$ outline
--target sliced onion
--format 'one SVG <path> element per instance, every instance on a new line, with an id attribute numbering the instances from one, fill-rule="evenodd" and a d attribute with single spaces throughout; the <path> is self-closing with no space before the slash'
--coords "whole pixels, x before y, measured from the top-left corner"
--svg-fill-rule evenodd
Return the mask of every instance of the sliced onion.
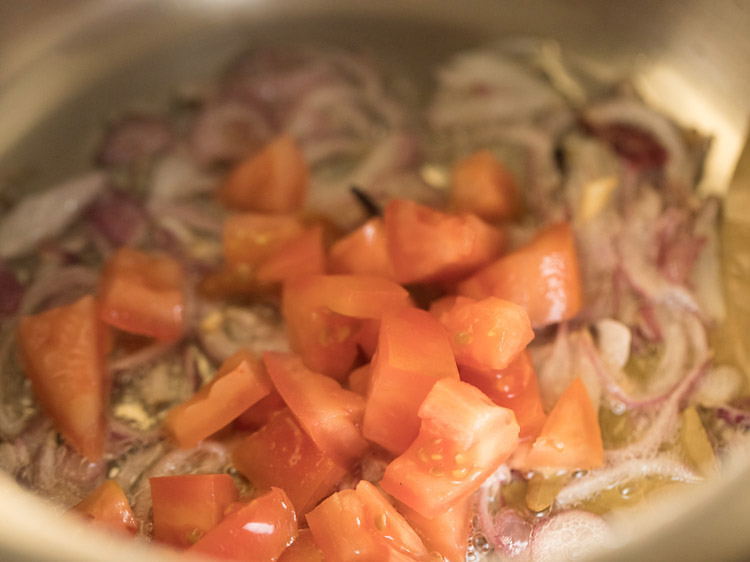
<path id="1" fill-rule="evenodd" d="M 19 308 L 24 292 L 24 287 L 19 281 L 14 273 L 7 265 L 4 260 L 0 259 L 0 323 L 5 318 L 13 315 Z"/>
<path id="2" fill-rule="evenodd" d="M 136 243 L 145 233 L 148 220 L 148 216 L 145 209 L 141 203 L 129 193 L 119 190 L 107 190 L 97 198 L 89 208 L 87 215 L 90 221 L 100 234 L 111 244 L 117 247 Z"/>
<path id="3" fill-rule="evenodd" d="M 606 318 L 599 321 L 595 324 L 598 336 L 598 345 L 602 358 L 610 365 L 621 368 L 625 366 L 630 356 L 631 336 L 630 330 L 625 324 L 609 318 Z"/>
<path id="4" fill-rule="evenodd" d="M 709 198 L 704 203 L 695 221 L 694 237 L 704 241 L 703 247 L 690 275 L 690 282 L 694 288 L 695 297 L 703 314 L 712 321 L 717 323 L 722 321 L 726 315 L 726 306 L 724 301 L 720 254 L 721 246 L 718 230 L 719 201 L 715 198 Z"/>
<path id="5" fill-rule="evenodd" d="M 540 392 L 545 411 L 549 411 L 554 405 L 559 397 L 578 374 L 574 372 L 574 363 L 575 359 L 572 340 L 567 323 L 563 322 L 557 328 L 557 332 L 551 352 L 538 373 Z"/>
<path id="6" fill-rule="evenodd" d="M 44 305 L 48 306 L 52 303 L 69 303 L 75 298 L 95 291 L 99 280 L 99 273 L 95 269 L 85 266 L 72 265 L 60 267 L 50 267 L 38 272 L 35 280 L 26 290 L 19 309 L 19 314 L 29 314 L 36 311 Z"/>
<path id="7" fill-rule="evenodd" d="M 40 241 L 49 239 L 59 234 L 70 225 L 105 188 L 106 176 L 98 171 L 72 179 L 47 190 L 22 199 L 0 222 L 0 258 L 14 258 L 32 251 Z"/>
<path id="8" fill-rule="evenodd" d="M 216 177 L 200 169 L 198 165 L 183 152 L 173 152 L 160 159 L 156 166 L 150 183 L 148 195 L 149 199 L 148 206 L 153 211 L 151 207 L 155 204 L 170 203 L 176 200 L 189 198 L 198 195 L 208 193 L 216 187 L 218 181 Z"/>
<path id="9" fill-rule="evenodd" d="M 578 510 L 569 510 L 554 514 L 537 523 L 533 530 L 531 538 L 531 557 L 533 562 L 560 562 L 582 558 L 586 554 L 596 549 L 600 549 L 607 546 L 614 537 L 612 530 L 602 517 L 589 512 Z"/>
<path id="10" fill-rule="evenodd" d="M 728 365 L 718 365 L 710 368 L 698 383 L 692 398 L 693 401 L 707 407 L 720 407 L 730 403 L 739 396 L 745 381 L 743 374 L 735 367 Z"/>
<path id="11" fill-rule="evenodd" d="M 137 368 L 157 360 L 174 351 L 176 344 L 169 342 L 156 342 L 137 351 L 108 361 L 108 369 L 112 372 L 124 371 Z"/>
<path id="12" fill-rule="evenodd" d="M 173 135 L 170 124 L 162 117 L 153 115 L 139 114 L 127 116 L 114 123 L 109 127 L 97 157 L 98 161 L 106 165 L 116 165 L 129 164 L 149 157 L 169 147 L 173 140 Z"/>

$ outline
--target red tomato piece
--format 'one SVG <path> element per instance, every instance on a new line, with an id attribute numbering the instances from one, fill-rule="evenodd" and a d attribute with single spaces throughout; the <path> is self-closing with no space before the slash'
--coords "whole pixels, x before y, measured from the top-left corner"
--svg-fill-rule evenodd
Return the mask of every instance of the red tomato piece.
<path id="1" fill-rule="evenodd" d="M 165 430 L 181 448 L 190 448 L 217 431 L 228 425 L 251 406 L 270 393 L 271 383 L 261 364 L 252 352 L 246 349 L 240 349 L 224 362 L 214 378 L 189 399 L 171 409 L 164 420 Z"/>
<path id="2" fill-rule="evenodd" d="M 385 222 L 389 254 L 396 273 L 396 279 L 402 283 L 437 281 L 453 281 L 469 274 L 492 261 L 500 255 L 505 243 L 505 235 L 500 229 L 491 226 L 472 214 L 449 215 L 408 200 L 392 200 L 387 206 L 385 212 Z"/>
<path id="3" fill-rule="evenodd" d="M 338 382 L 329 377 L 312 371 L 305 367 L 300 358 L 290 354 L 267 352 L 262 355 L 270 377 L 275 387 L 304 429 L 323 453 L 343 467 L 348 467 L 361 457 L 368 446 L 361 434 L 360 429 L 364 408 L 364 399 L 356 393 L 343 389 Z"/>
<path id="4" fill-rule="evenodd" d="M 227 177 L 218 192 L 219 199 L 226 207 L 246 211 L 256 211 L 268 213 L 283 213 L 298 210 L 303 206 L 307 193 L 309 181 L 309 173 L 307 163 L 299 147 L 290 135 L 282 135 L 271 142 L 260 151 L 237 164 Z"/>
<path id="5" fill-rule="evenodd" d="M 245 562 L 275 562 L 283 552 L 294 540 L 297 535 L 297 519 L 291 503 L 282 489 L 272 488 L 269 492 L 237 508 L 226 516 L 218 525 L 208 532 L 189 549 L 192 552 L 225 560 L 233 560 Z"/>
<path id="6" fill-rule="evenodd" d="M 321 274 L 325 272 L 325 252 L 323 244 L 323 230 L 321 226 L 314 226 L 280 247 L 276 252 L 269 256 L 259 265 L 256 275 L 257 279 L 262 282 L 282 282 L 288 279 L 302 275 Z"/>
<path id="7" fill-rule="evenodd" d="M 89 460 L 97 460 L 102 457 L 106 436 L 106 412 L 109 388 L 105 365 L 107 328 L 100 320 L 97 302 L 93 296 L 86 296 L 72 304 L 51 309 L 35 315 L 20 318 L 18 334 L 20 350 L 26 374 L 30 380 L 34 393 L 42 408 L 53 421 L 56 428 L 73 448 Z"/>
<path id="8" fill-rule="evenodd" d="M 413 305 L 408 291 L 398 284 L 385 278 L 368 275 L 327 275 L 310 278 L 321 287 L 321 291 L 324 296 L 324 304 L 332 311 L 347 316 L 364 319 L 377 319 L 387 312 Z"/>
<path id="9" fill-rule="evenodd" d="M 474 513 L 474 497 L 470 495 L 458 502 L 442 514 L 432 519 L 426 518 L 404 504 L 399 502 L 395 505 L 407 521 L 420 537 L 429 551 L 439 553 L 445 560 L 458 561 L 465 560 L 469 541 L 472 529 L 472 520 Z"/>
<path id="10" fill-rule="evenodd" d="M 361 351 L 367 358 L 372 359 L 377 348 L 378 341 L 381 323 L 379 319 L 363 319 L 356 336 L 357 345 Z"/>
<path id="11" fill-rule="evenodd" d="M 419 431 L 418 409 L 436 381 L 447 378 L 458 380 L 459 376 L 448 337 L 440 323 L 427 312 L 414 308 L 405 308 L 382 317 L 377 352 L 373 360 L 370 385 L 363 425 L 363 436 L 395 454 L 403 453 L 416 437 Z"/>
<path id="12" fill-rule="evenodd" d="M 477 299 L 493 296 L 517 303 L 527 310 L 532 326 L 540 327 L 570 319 L 577 314 L 581 306 L 581 283 L 578 261 L 572 229 L 568 223 L 558 223 L 539 232 L 529 244 L 516 250 L 501 258 L 458 285 L 459 294 Z"/>
<path id="13" fill-rule="evenodd" d="M 348 389 L 358 394 L 363 397 L 366 397 L 369 385 L 371 370 L 371 364 L 368 363 L 354 370 L 348 375 L 347 384 Z"/>
<path id="14" fill-rule="evenodd" d="M 512 302 L 492 297 L 477 301 L 464 297 L 457 297 L 450 308 L 441 313 L 439 319 L 448 332 L 458 366 L 469 366 L 479 368 L 504 369 L 535 336 L 524 308 Z"/>
<path id="15" fill-rule="evenodd" d="M 253 268 L 246 264 L 231 265 L 224 265 L 217 269 L 206 274 L 199 284 L 198 290 L 201 295 L 209 299 L 219 300 L 231 298 L 264 295 L 272 295 L 278 290 L 274 284 L 260 282 L 256 277 Z"/>
<path id="16" fill-rule="evenodd" d="M 518 444 L 519 427 L 511 410 L 497 406 L 479 390 L 469 384 L 445 377 L 434 384 L 419 410 L 421 425 L 418 437 L 404 453 L 389 464 L 380 483 L 382 489 L 426 518 L 435 518 L 473 493 L 510 455 Z"/>
<path id="17" fill-rule="evenodd" d="M 520 440 L 533 439 L 538 435 L 546 419 L 542 405 L 536 376 L 529 351 L 524 349 L 506 368 L 500 370 L 478 369 L 463 366 L 460 370 L 461 379 L 477 387 L 498 405 L 513 410 L 520 428 Z"/>
<path id="18" fill-rule="evenodd" d="M 336 274 L 359 274 L 380 276 L 390 280 L 395 280 L 395 273 L 388 250 L 384 221 L 380 218 L 373 218 L 351 233 L 335 242 L 332 246 L 329 253 L 329 270 Z"/>
<path id="19" fill-rule="evenodd" d="M 568 387 L 560 397 L 548 417 L 539 435 L 535 441 L 526 459 L 528 466 L 533 468 L 580 469 L 593 469 L 603 465 L 603 449 L 601 433 L 598 418 L 582 380 L 578 377 Z"/>
<path id="20" fill-rule="evenodd" d="M 283 553 L 279 559 L 279 562 L 326 562 L 321 551 L 315 543 L 310 529 L 300 529 L 298 536 L 294 542 Z"/>
<path id="21" fill-rule="evenodd" d="M 372 484 L 366 481 L 360 481 L 355 490 L 344 490 L 330 496 L 306 516 L 307 521 L 316 543 L 323 553 L 327 562 L 350 562 L 356 560 L 378 562 L 424 559 L 428 556 L 428 552 L 419 537 L 406 521 Z"/>
<path id="22" fill-rule="evenodd" d="M 303 515 L 311 509 L 322 499 L 331 492 L 346 474 L 346 470 L 338 465 L 320 450 L 302 428 L 291 412 L 286 408 L 273 414 L 265 425 L 254 433 L 244 438 L 236 447 L 233 454 L 233 462 L 238 471 L 248 478 L 256 488 L 280 487 L 287 493 L 297 513 Z"/>
<path id="23" fill-rule="evenodd" d="M 319 281 L 320 276 L 304 276 L 291 279 L 284 283 L 282 291 L 282 314 L 292 350 L 299 354 L 308 368 L 340 380 L 344 379 L 353 366 L 358 354 L 357 335 L 361 321 L 331 311 L 326 304 L 328 296 Z"/>
<path id="24" fill-rule="evenodd" d="M 272 388 L 269 394 L 250 407 L 235 420 L 235 425 L 238 429 L 247 430 L 254 430 L 258 429 L 267 423 L 272 415 L 286 406 L 284 400 L 275 388 Z"/>
<path id="25" fill-rule="evenodd" d="M 175 340 L 181 337 L 183 330 L 183 280 L 184 276 L 181 267 L 177 261 L 167 256 L 149 254 L 130 248 L 121 248 L 105 264 L 100 282 L 99 293 L 101 317 L 104 322 L 121 330 L 162 340 Z"/>
<path id="26" fill-rule="evenodd" d="M 138 530 L 138 525 L 126 496 L 119 484 L 113 480 L 106 480 L 84 499 L 74 506 L 71 510 L 81 515 L 95 524 L 117 532 L 135 535 Z"/>
<path id="27" fill-rule="evenodd" d="M 450 192 L 449 205 L 453 210 L 471 212 L 486 220 L 492 221 L 514 218 L 520 210 L 520 197 L 514 178 L 509 172 L 492 154 L 489 150 L 482 150 L 459 161 L 453 169 Z"/>
<path id="28" fill-rule="evenodd" d="M 155 540 L 183 549 L 190 547 L 204 535 L 223 520 L 226 509 L 238 499 L 238 490 L 230 475 L 224 474 L 192 474 L 184 475 L 154 477 L 149 479 L 153 509 L 153 535 Z"/>
<path id="29" fill-rule="evenodd" d="M 283 246 L 304 232 L 304 226 L 300 218 L 294 215 L 271 215 L 252 213 L 246 213 L 229 216 L 224 223 L 222 238 L 223 251 L 226 262 L 231 266 L 242 264 L 256 266 Z"/>

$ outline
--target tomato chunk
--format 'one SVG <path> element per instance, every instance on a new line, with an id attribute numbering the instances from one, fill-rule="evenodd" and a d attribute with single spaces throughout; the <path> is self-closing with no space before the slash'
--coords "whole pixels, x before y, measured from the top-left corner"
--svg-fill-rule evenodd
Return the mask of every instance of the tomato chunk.
<path id="1" fill-rule="evenodd" d="M 305 276 L 292 279 L 284 283 L 282 291 L 282 311 L 291 349 L 299 354 L 308 368 L 340 380 L 344 379 L 354 365 L 358 352 L 357 335 L 360 325 L 360 320 L 330 311 L 326 304 L 328 297 L 325 288 L 319 282 L 319 276 Z"/>
<path id="2" fill-rule="evenodd" d="M 457 364 L 481 368 L 503 369 L 527 346 L 534 336 L 527 314 L 524 308 L 514 303 L 493 297 L 477 301 L 464 297 L 457 297 L 449 309 L 441 313 L 439 319 L 448 331 Z"/>
<path id="3" fill-rule="evenodd" d="M 119 484 L 113 480 L 106 480 L 85 498 L 71 509 L 89 520 L 95 524 L 121 533 L 136 534 L 138 530 L 138 525 L 126 496 Z"/>
<path id="4" fill-rule="evenodd" d="M 298 514 L 304 515 L 333 490 L 346 474 L 346 470 L 337 464 L 320 450 L 302 428 L 291 412 L 286 408 L 273 414 L 265 425 L 259 430 L 243 439 L 236 447 L 233 454 L 233 462 L 238 471 L 244 475 L 257 489 L 276 487 L 284 489 Z"/>
<path id="5" fill-rule="evenodd" d="M 224 362 L 214 378 L 194 395 L 186 401 L 169 410 L 164 422 L 166 431 L 181 448 L 190 448 L 233 421 L 251 406 L 270 393 L 271 383 L 261 364 L 252 352 L 246 349 L 240 349 Z"/>
<path id="6" fill-rule="evenodd" d="M 323 244 L 323 230 L 321 226 L 314 226 L 280 247 L 277 251 L 268 257 L 259 265 L 256 275 L 258 280 L 262 282 L 281 282 L 300 275 L 321 274 L 325 272 L 325 252 Z"/>
<path id="7" fill-rule="evenodd" d="M 273 487 L 269 492 L 245 504 L 239 506 L 225 517 L 218 525 L 208 532 L 189 549 L 189 551 L 225 560 L 233 560 L 247 562 L 275 562 L 286 548 L 292 543 L 297 534 L 297 519 L 291 503 L 283 490 Z"/>
<path id="8" fill-rule="evenodd" d="M 279 559 L 279 562 L 326 562 L 321 551 L 315 543 L 310 529 L 300 529 L 298 536 L 294 542 L 284 551 Z"/>
<path id="9" fill-rule="evenodd" d="M 491 226 L 472 214 L 450 215 L 407 200 L 393 200 L 386 206 L 385 221 L 388 249 L 396 274 L 396 279 L 402 283 L 437 281 L 453 281 L 471 273 L 499 256 L 505 244 L 505 234 L 500 230 Z"/>
<path id="10" fill-rule="evenodd" d="M 421 404 L 436 381 L 447 378 L 458 380 L 459 376 L 448 337 L 440 323 L 427 312 L 414 308 L 405 308 L 382 317 L 377 351 L 373 360 L 370 385 L 363 423 L 363 433 L 366 438 L 397 454 L 404 452 L 420 432 L 418 412 Z"/>
<path id="11" fill-rule="evenodd" d="M 72 304 L 51 309 L 36 315 L 21 317 L 18 334 L 21 354 L 26 374 L 31 381 L 32 389 L 42 408 L 53 421 L 56 428 L 73 448 L 89 460 L 97 460 L 102 457 L 106 436 L 106 420 L 105 416 L 109 386 L 104 362 L 106 345 L 107 329 L 100 319 L 97 303 L 93 296 L 86 296 Z"/>
<path id="12" fill-rule="evenodd" d="M 509 219 L 515 217 L 520 209 L 520 197 L 514 178 L 503 165 L 497 160 L 489 150 L 482 150 L 459 161 L 453 169 L 450 192 L 449 205 L 453 210 L 471 212 L 488 221 Z"/>
<path id="13" fill-rule="evenodd" d="M 479 390 L 466 383 L 447 378 L 435 383 L 419 410 L 421 424 L 418 437 L 405 452 L 390 463 L 380 484 L 384 490 L 426 518 L 435 518 L 473 493 L 489 475 L 497 469 L 510 455 L 518 444 L 519 427 L 511 410 L 497 406 Z"/>
<path id="14" fill-rule="evenodd" d="M 219 524 L 223 519 L 227 508 L 238 499 L 238 491 L 231 477 L 226 474 L 200 474 L 154 477 L 149 479 L 153 509 L 153 532 L 155 540 L 183 549 L 191 546 L 205 534 Z"/>
<path id="15" fill-rule="evenodd" d="M 396 504 L 397 508 L 420 537 L 429 551 L 439 553 L 444 559 L 452 561 L 461 561 L 465 560 L 472 528 L 474 497 L 469 495 L 435 518 L 429 519 L 400 502 Z"/>
<path id="16" fill-rule="evenodd" d="M 104 322 L 121 330 L 162 340 L 175 340 L 182 336 L 183 328 L 183 273 L 178 261 L 166 256 L 149 254 L 130 248 L 121 248 L 105 264 L 100 284 L 99 293 L 101 317 Z"/>
<path id="17" fill-rule="evenodd" d="M 529 351 L 524 349 L 506 368 L 498 370 L 464 367 L 460 369 L 461 380 L 476 386 L 498 405 L 513 410 L 520 428 L 520 436 L 521 440 L 533 439 L 538 435 L 546 419 L 542 405 L 536 376 Z"/>
<path id="18" fill-rule="evenodd" d="M 573 318 L 581 308 L 581 285 L 578 261 L 572 229 L 568 223 L 559 223 L 540 231 L 529 244 L 506 255 L 458 285 L 459 294 L 477 299 L 493 296 L 517 303 L 527 310 L 532 326 L 541 327 Z"/>
<path id="19" fill-rule="evenodd" d="M 238 429 L 247 430 L 256 430 L 266 424 L 274 413 L 286 407 L 284 400 L 275 388 L 272 388 L 269 394 L 250 407 L 235 420 L 235 425 Z"/>
<path id="20" fill-rule="evenodd" d="M 262 355 L 270 377 L 275 387 L 299 422 L 321 451 L 343 467 L 349 466 L 359 459 L 368 447 L 359 429 L 364 411 L 364 399 L 355 393 L 342 388 L 339 383 L 329 377 L 312 371 L 306 368 L 300 358 L 290 354 L 267 352 Z"/>
<path id="21" fill-rule="evenodd" d="M 316 542 L 328 562 L 347 562 L 356 560 L 369 561 L 388 561 L 422 559 L 428 555 L 427 550 L 417 534 L 406 521 L 372 484 L 366 481 L 360 481 L 355 490 L 344 490 L 329 497 L 305 517 Z"/>
<path id="22" fill-rule="evenodd" d="M 244 213 L 230 216 L 226 219 L 223 226 L 222 241 L 223 254 L 228 265 L 233 266 L 241 264 L 252 266 L 256 266 L 284 245 L 304 232 L 304 226 L 300 218 L 294 215 L 271 215 L 252 213 Z"/>
<path id="23" fill-rule="evenodd" d="M 391 280 L 395 279 L 395 271 L 389 254 L 384 223 L 381 218 L 373 218 L 351 233 L 335 242 L 330 249 L 329 258 L 329 269 L 332 273 L 341 274 L 360 274 L 380 276 Z"/>
<path id="24" fill-rule="evenodd" d="M 582 380 L 578 377 L 568 387 L 560 397 L 549 415 L 526 460 L 529 467 L 538 468 L 577 469 L 593 469 L 603 465 L 603 445 L 598 418 Z"/>
<path id="25" fill-rule="evenodd" d="M 398 284 L 385 278 L 368 275 L 327 275 L 310 278 L 313 282 L 319 285 L 324 296 L 324 304 L 332 311 L 347 316 L 365 319 L 377 319 L 387 312 L 413 305 L 408 291 Z"/>
<path id="26" fill-rule="evenodd" d="M 238 163 L 228 176 L 218 191 L 219 200 L 227 207 L 245 211 L 256 211 L 268 213 L 281 213 L 290 212 L 301 208 L 307 195 L 309 176 L 308 166 L 300 149 L 292 137 L 288 135 L 282 135 L 271 142 L 259 152 Z"/>

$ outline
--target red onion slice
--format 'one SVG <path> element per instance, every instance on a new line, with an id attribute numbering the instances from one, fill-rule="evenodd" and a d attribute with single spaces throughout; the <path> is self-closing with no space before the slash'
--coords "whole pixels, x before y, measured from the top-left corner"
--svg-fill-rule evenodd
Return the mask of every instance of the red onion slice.
<path id="1" fill-rule="evenodd" d="M 149 157 L 169 147 L 174 139 L 170 124 L 161 116 L 141 114 L 125 116 L 109 126 L 96 160 L 105 165 L 118 165 L 129 164 Z"/>
<path id="2" fill-rule="evenodd" d="M 531 537 L 531 558 L 533 562 L 560 562 L 582 558 L 588 552 L 605 547 L 614 537 L 613 531 L 603 518 L 590 512 L 575 510 L 570 510 L 557 513 L 541 521 L 534 527 Z"/>
<path id="3" fill-rule="evenodd" d="M 89 208 L 87 215 L 89 220 L 99 233 L 111 244 L 116 247 L 133 244 L 144 235 L 147 227 L 148 216 L 142 204 L 130 194 L 120 190 L 108 190 L 98 197 Z"/>
<path id="4" fill-rule="evenodd" d="M 19 308 L 24 291 L 24 287 L 18 280 L 16 276 L 13 272 L 1 258 L 0 261 L 0 323 L 5 318 L 13 315 Z"/>

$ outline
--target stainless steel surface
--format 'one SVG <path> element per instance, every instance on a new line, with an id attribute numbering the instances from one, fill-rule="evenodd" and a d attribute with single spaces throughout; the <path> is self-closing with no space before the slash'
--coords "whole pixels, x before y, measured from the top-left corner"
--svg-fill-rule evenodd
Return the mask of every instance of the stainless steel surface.
<path id="1" fill-rule="evenodd" d="M 743 0 L 608 1 L 596 0 L 480 0 L 459 3 L 454 0 L 381 0 L 369 3 L 332 0 L 184 0 L 180 2 L 133 0 L 0 0 L 0 189 L 36 189 L 85 167 L 100 124 L 124 108 L 135 106 L 164 106 L 175 87 L 208 81 L 235 52 L 251 44 L 291 40 L 344 42 L 369 45 L 389 64 L 399 65 L 424 82 L 429 79 L 429 68 L 451 52 L 509 35 L 532 35 L 556 38 L 565 50 L 592 58 L 613 73 L 634 73 L 639 87 L 652 101 L 684 121 L 717 137 L 703 189 L 720 191 L 725 189 L 746 136 L 750 102 L 750 2 Z M 608 554 L 606 560 L 740 560 L 750 558 L 750 469 L 738 462 L 725 481 L 639 515 L 621 537 L 623 547 Z M 0 484 L 0 559 L 7 561 L 161 560 L 165 555 L 120 543 L 65 521 L 9 484 Z M 747 174 L 736 181 L 738 192 L 747 191 Z"/>

